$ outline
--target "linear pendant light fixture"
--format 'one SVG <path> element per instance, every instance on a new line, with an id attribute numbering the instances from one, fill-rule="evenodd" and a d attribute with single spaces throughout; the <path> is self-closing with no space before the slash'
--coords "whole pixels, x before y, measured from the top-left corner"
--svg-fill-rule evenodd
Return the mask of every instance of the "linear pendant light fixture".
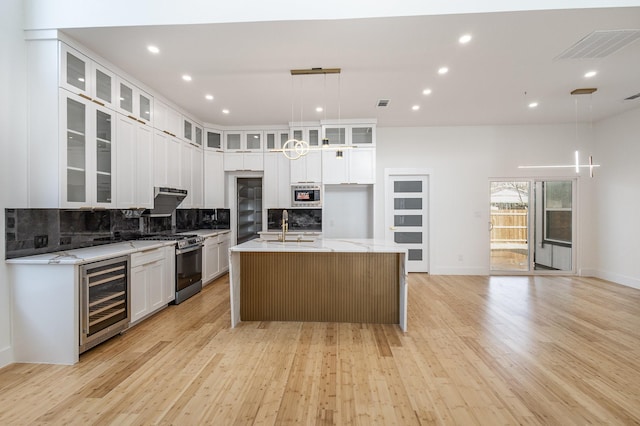
<path id="1" fill-rule="evenodd" d="M 331 147 L 327 138 L 322 138 L 322 147 L 311 147 L 307 141 L 300 139 L 291 138 L 286 141 L 280 149 L 271 149 L 270 152 L 282 152 L 284 156 L 290 160 L 295 160 L 307 155 L 309 151 L 335 149 L 337 158 L 342 159 L 342 150 L 345 149 L 352 148 L 350 146 L 337 148 Z M 294 76 L 315 75 L 321 74 L 325 75 L 325 82 L 327 74 L 341 74 L 341 68 L 320 68 L 300 69 L 289 70 L 293 80 Z M 292 122 L 293 120 L 293 83 L 292 85 Z M 301 102 L 301 122 L 303 121 L 302 106 L 302 99 Z M 324 108 L 326 115 L 326 104 Z M 325 93 L 326 91 L 326 81 L 325 83 Z"/>
<path id="2" fill-rule="evenodd" d="M 592 156 L 588 156 L 588 164 L 580 164 L 579 156 L 579 152 L 577 149 L 574 154 L 574 164 L 558 165 L 530 165 L 518 166 L 519 169 L 532 169 L 555 168 L 571 168 L 575 169 L 576 174 L 579 174 L 581 168 L 589 168 L 589 175 L 592 179 L 594 175 L 594 169 L 601 166 L 597 164 L 593 164 L 593 160 Z M 598 90 L 595 88 L 578 88 L 570 92 L 571 95 L 583 95 L 587 94 L 591 95 Z M 576 126 L 576 143 L 578 138 L 578 108 L 577 97 L 576 99 L 575 106 L 576 116 L 575 120 Z"/>

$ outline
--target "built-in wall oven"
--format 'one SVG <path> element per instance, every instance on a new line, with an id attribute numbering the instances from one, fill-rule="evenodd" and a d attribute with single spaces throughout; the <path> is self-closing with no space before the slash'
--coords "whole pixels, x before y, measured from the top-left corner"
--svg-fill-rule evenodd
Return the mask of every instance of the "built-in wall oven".
<path id="1" fill-rule="evenodd" d="M 130 306 L 129 293 L 130 267 L 128 255 L 86 264 L 80 266 L 80 278 L 81 282 L 80 295 L 81 299 L 80 308 L 80 333 L 79 352 L 82 353 L 124 330 L 128 327 L 130 319 Z"/>

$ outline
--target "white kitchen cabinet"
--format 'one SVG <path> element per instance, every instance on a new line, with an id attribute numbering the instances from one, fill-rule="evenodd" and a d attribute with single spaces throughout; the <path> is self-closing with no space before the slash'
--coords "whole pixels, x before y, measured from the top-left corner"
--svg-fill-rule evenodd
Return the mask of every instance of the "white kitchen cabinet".
<path id="1" fill-rule="evenodd" d="M 151 127 L 127 116 L 116 114 L 117 118 L 116 128 L 117 132 L 116 159 L 117 180 L 116 207 L 123 209 L 139 209 L 144 208 L 148 209 L 153 207 L 153 163 L 154 158 L 153 143 L 153 135 Z"/>
<path id="2" fill-rule="evenodd" d="M 142 124 L 152 124 L 153 110 L 153 100 L 152 96 L 146 93 L 133 84 L 122 78 L 118 78 L 117 84 L 118 102 L 117 109 L 120 113 L 138 121 Z"/>
<path id="3" fill-rule="evenodd" d="M 60 61 L 59 86 L 86 99 L 94 102 L 101 106 L 105 106 L 112 109 L 116 108 L 116 77 L 114 73 L 61 41 L 59 44 L 60 51 L 59 55 Z"/>
<path id="4" fill-rule="evenodd" d="M 203 153 L 201 149 L 191 144 L 182 142 L 181 145 L 181 175 L 180 188 L 188 190 L 188 195 L 182 202 L 179 207 L 184 209 L 189 208 L 201 208 L 203 204 Z"/>
<path id="5" fill-rule="evenodd" d="M 319 127 L 309 127 L 302 126 L 298 127 L 291 127 L 289 135 L 291 135 L 293 139 L 299 140 L 303 140 L 309 143 L 309 147 L 319 147 L 321 144 L 321 140 L 320 136 L 321 128 Z"/>
<path id="6" fill-rule="evenodd" d="M 204 150 L 204 208 L 224 208 L 225 183 L 224 168 L 224 153 L 216 151 Z"/>
<path id="7" fill-rule="evenodd" d="M 182 134 L 181 128 L 182 122 L 182 117 L 180 113 L 164 103 L 158 100 L 154 100 L 154 117 L 153 124 L 154 128 L 164 132 L 169 135 L 175 137 Z"/>
<path id="8" fill-rule="evenodd" d="M 291 184 L 302 183 L 322 183 L 322 151 L 309 151 L 307 154 L 297 159 L 289 161 L 290 167 L 290 174 Z"/>
<path id="9" fill-rule="evenodd" d="M 225 152 L 224 159 L 224 171 L 262 171 L 264 168 L 264 157 L 263 153 L 251 152 Z"/>
<path id="10" fill-rule="evenodd" d="M 342 151 L 344 157 L 338 158 L 335 150 L 331 149 L 322 152 L 322 166 L 324 179 L 323 184 L 371 184 L 375 183 L 375 163 L 376 159 L 375 152 L 375 148 L 359 148 L 355 147 L 352 149 L 346 149 Z"/>
<path id="11" fill-rule="evenodd" d="M 290 134 L 288 130 L 270 130 L 264 132 L 265 152 L 268 152 L 275 149 L 282 149 L 288 139 Z"/>
<path id="12" fill-rule="evenodd" d="M 227 232 L 219 234 L 218 238 L 219 252 L 219 274 L 229 271 L 229 253 L 231 234 L 229 230 Z"/>
<path id="13" fill-rule="evenodd" d="M 365 122 L 338 123 L 327 121 L 323 121 L 322 130 L 323 137 L 328 139 L 330 145 L 347 145 L 363 147 L 370 147 L 375 146 L 376 138 L 376 127 L 374 122 Z"/>
<path id="14" fill-rule="evenodd" d="M 146 251 L 132 253 L 131 258 L 131 279 L 130 284 L 131 324 L 135 323 L 155 312 L 165 307 L 172 298 L 173 288 L 172 283 L 172 262 L 174 265 L 174 247 L 163 247 Z"/>
<path id="15" fill-rule="evenodd" d="M 179 139 L 159 130 L 155 130 L 153 143 L 154 147 L 154 159 L 153 163 L 154 177 L 154 181 L 153 185 L 157 187 L 162 187 L 179 188 L 181 176 L 181 164 L 180 159 L 182 142 Z"/>
<path id="16" fill-rule="evenodd" d="M 205 285 L 212 281 L 218 274 L 220 270 L 220 263 L 219 254 L 220 248 L 219 246 L 218 235 L 205 238 L 203 250 L 203 285 Z"/>
<path id="17" fill-rule="evenodd" d="M 281 152 L 268 152 L 264 154 L 264 166 L 263 185 L 264 189 L 263 200 L 265 208 L 285 208 L 291 206 L 290 166 L 289 162 L 299 160 L 290 160 L 284 156 Z"/>
<path id="18" fill-rule="evenodd" d="M 186 142 L 194 144 L 202 148 L 203 142 L 203 127 L 199 124 L 193 120 L 187 117 L 183 117 L 182 123 L 182 139 Z"/>
<path id="19" fill-rule="evenodd" d="M 262 171 L 264 167 L 263 162 L 263 131 L 224 131 L 225 144 L 224 147 L 225 154 L 224 171 L 240 171 L 244 170 L 255 171 Z"/>
<path id="20" fill-rule="evenodd" d="M 64 89 L 60 89 L 60 131 L 59 140 L 63 143 L 59 151 L 59 161 L 62 168 L 61 174 L 60 207 L 100 207 L 109 208 L 114 206 L 114 182 L 112 170 L 112 166 L 115 162 L 114 147 L 115 125 L 114 112 L 87 100 L 79 95 L 70 93 Z"/>
<path id="21" fill-rule="evenodd" d="M 225 232 L 212 236 L 206 238 L 204 242 L 203 253 L 203 284 L 205 285 L 209 283 L 219 276 L 228 271 L 228 251 L 230 244 L 230 231 L 225 231 Z"/>
<path id="22" fill-rule="evenodd" d="M 223 132 L 218 130 L 212 129 L 205 129 L 205 137 L 206 141 L 205 148 L 210 149 L 221 151 L 223 150 L 222 142 L 223 136 Z"/>

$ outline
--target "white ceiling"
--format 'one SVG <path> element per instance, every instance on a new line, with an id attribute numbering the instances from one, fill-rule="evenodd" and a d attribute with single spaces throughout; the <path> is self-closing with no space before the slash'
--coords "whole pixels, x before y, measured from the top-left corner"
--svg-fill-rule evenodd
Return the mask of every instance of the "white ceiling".
<path id="1" fill-rule="evenodd" d="M 67 34 L 205 123 L 225 126 L 286 124 L 291 121 L 309 121 L 325 119 L 377 118 L 379 126 L 419 126 L 550 123 L 595 121 L 640 106 L 640 98 L 629 102 L 623 99 L 640 92 L 640 40 L 604 58 L 598 59 L 553 59 L 595 30 L 640 29 L 640 7 L 626 8 L 563 10 L 312 21 L 293 21 L 67 29 Z M 314 67 L 341 68 L 341 75 L 291 76 L 289 70 Z M 592 95 L 571 96 L 571 90 L 585 86 L 599 89 Z M 474 37 L 468 45 L 460 45 L 457 38 L 467 32 Z M 145 50 L 148 43 L 160 47 L 161 53 L 153 56 Z M 377 109 L 376 101 L 390 98 L 389 107 Z M 583 75 L 590 70 L 599 71 L 596 77 L 587 80 Z M 444 64 L 451 70 L 442 77 L 436 72 Z M 194 77 L 191 82 L 182 81 L 181 75 L 187 73 Z M 540 105 L 532 110 L 527 105 L 535 100 Z M 326 106 L 325 112 L 316 113 L 315 106 Z M 430 96 L 421 94 L 424 88 L 433 89 Z M 213 102 L 203 98 L 208 92 L 214 96 Z M 221 112 L 224 107 L 231 111 L 227 116 Z M 418 111 L 412 111 L 412 105 L 421 105 Z"/>

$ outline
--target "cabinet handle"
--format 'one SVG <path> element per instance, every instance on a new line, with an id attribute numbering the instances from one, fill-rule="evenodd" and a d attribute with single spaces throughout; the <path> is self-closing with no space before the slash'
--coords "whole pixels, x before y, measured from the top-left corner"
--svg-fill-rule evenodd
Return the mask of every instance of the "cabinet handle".
<path id="1" fill-rule="evenodd" d="M 146 125 L 147 123 L 146 122 L 142 120 L 136 119 L 139 123 L 144 124 Z"/>
<path id="2" fill-rule="evenodd" d="M 93 102 L 99 105 L 104 107 L 105 105 L 105 104 L 95 99 L 92 99 Z"/>
<path id="3" fill-rule="evenodd" d="M 88 100 L 90 101 L 94 100 L 92 98 L 84 94 L 80 93 L 78 95 L 83 98 Z"/>
<path id="4" fill-rule="evenodd" d="M 131 115 L 128 115 L 127 117 L 135 121 L 138 121 L 137 118 Z"/>

